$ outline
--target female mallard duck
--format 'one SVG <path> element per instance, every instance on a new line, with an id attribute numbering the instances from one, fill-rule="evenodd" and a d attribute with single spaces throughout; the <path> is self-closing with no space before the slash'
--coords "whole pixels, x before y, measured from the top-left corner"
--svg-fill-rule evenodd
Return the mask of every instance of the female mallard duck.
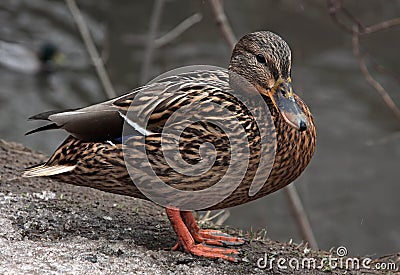
<path id="1" fill-rule="evenodd" d="M 224 106 L 243 127 L 250 154 L 248 160 L 248 167 L 239 185 L 220 201 L 204 208 L 217 209 L 239 205 L 266 195 L 283 187 L 295 180 L 307 166 L 314 152 L 316 139 L 316 133 L 312 116 L 307 106 L 293 91 L 290 78 L 291 62 L 291 51 L 284 39 L 271 32 L 261 31 L 245 35 L 236 45 L 233 51 L 228 71 L 218 70 L 200 70 L 180 73 L 172 76 L 161 78 L 118 98 L 85 108 L 60 112 L 47 112 L 32 117 L 32 119 L 42 119 L 54 122 L 30 132 L 62 128 L 71 134 L 46 163 L 27 169 L 24 177 L 47 176 L 71 184 L 86 186 L 110 192 L 144 199 L 148 199 L 138 187 L 139 182 L 154 188 L 152 178 L 139 169 L 146 160 L 136 151 L 128 156 L 124 156 L 123 142 L 124 138 L 137 146 L 143 146 L 152 169 L 163 182 L 179 190 L 192 191 L 200 191 L 213 185 L 226 173 L 231 160 L 230 141 L 218 125 L 219 114 L 212 113 L 205 121 L 199 120 L 185 127 L 179 134 L 169 133 L 167 144 L 161 143 L 163 129 L 169 120 L 169 127 L 181 127 L 179 118 L 172 118 L 179 109 L 197 103 L 200 109 L 193 108 L 192 114 L 201 109 L 204 114 L 213 109 L 206 102 Z M 189 208 L 174 206 L 175 196 L 165 206 L 168 217 L 178 237 L 178 242 L 174 249 L 180 248 L 195 255 L 237 261 L 238 249 L 218 248 L 214 246 L 237 245 L 244 243 L 242 239 L 230 236 L 215 230 L 203 230 L 198 227 Z M 252 85 L 269 110 L 273 122 L 260 125 L 274 131 L 276 142 L 275 153 L 269 174 L 263 180 L 260 190 L 254 195 L 249 195 L 251 182 L 260 163 L 261 145 L 260 133 L 250 112 L 232 94 L 228 83 L 231 72 L 245 78 Z M 212 167 L 207 171 L 194 176 L 188 176 L 174 170 L 165 159 L 168 155 L 171 141 L 178 145 L 180 157 L 187 163 L 195 165 L 208 156 L 201 148 L 201 144 L 211 143 L 216 153 Z M 235 132 L 237 128 L 228 119 L 222 123 Z M 129 135 L 123 134 L 124 122 L 128 122 L 131 129 Z M 127 167 L 136 164 L 138 168 L 133 174 Z M 139 120 L 151 110 L 144 124 Z M 169 193 L 162 193 L 162 197 L 169 197 Z M 146 96 L 139 96 L 142 92 Z"/>
<path id="2" fill-rule="evenodd" d="M 22 44 L 0 40 L 0 64 L 14 71 L 29 74 L 33 74 L 43 72 L 49 72 L 53 71 L 54 67 L 62 62 L 63 56 L 58 49 L 54 44 L 50 42 L 46 42 L 42 44 L 37 52 L 26 46 Z"/>

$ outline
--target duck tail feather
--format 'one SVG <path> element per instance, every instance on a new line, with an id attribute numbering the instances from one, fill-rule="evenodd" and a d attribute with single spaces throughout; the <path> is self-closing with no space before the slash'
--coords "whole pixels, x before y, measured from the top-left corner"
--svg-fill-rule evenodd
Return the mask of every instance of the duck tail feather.
<path id="1" fill-rule="evenodd" d="M 78 109 L 65 109 L 67 110 L 58 111 L 52 110 L 54 111 L 48 111 L 37 114 L 32 116 L 27 119 L 29 120 L 46 120 L 50 121 L 49 117 L 54 114 L 63 113 L 63 112 L 74 111 Z"/>
<path id="2" fill-rule="evenodd" d="M 37 132 L 44 131 L 46 130 L 57 129 L 61 128 L 61 126 L 59 126 L 55 123 L 50 124 L 46 125 L 45 125 L 38 128 L 32 130 L 26 133 L 25 134 L 25 135 L 29 135 Z"/>
<path id="3" fill-rule="evenodd" d="M 31 177 L 50 176 L 60 174 L 72 171 L 76 166 L 77 165 L 61 165 L 47 166 L 46 162 L 41 164 L 37 165 L 36 165 L 26 169 L 23 174 L 22 177 Z"/>

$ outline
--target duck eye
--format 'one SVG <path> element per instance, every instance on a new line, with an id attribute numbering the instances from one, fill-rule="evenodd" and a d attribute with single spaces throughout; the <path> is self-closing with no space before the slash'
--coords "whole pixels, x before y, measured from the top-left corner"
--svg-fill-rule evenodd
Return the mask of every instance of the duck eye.
<path id="1" fill-rule="evenodd" d="M 266 59 L 265 58 L 262 54 L 258 54 L 257 53 L 256 58 L 259 63 L 265 64 L 266 63 Z"/>

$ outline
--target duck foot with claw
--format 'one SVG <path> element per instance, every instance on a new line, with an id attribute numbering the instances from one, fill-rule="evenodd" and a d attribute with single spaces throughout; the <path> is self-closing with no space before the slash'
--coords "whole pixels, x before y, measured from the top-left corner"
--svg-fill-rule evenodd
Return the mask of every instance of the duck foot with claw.
<path id="1" fill-rule="evenodd" d="M 185 251 L 197 256 L 201 256 L 209 258 L 219 258 L 235 262 L 239 261 L 238 255 L 240 251 L 236 249 L 222 248 L 214 246 L 241 245 L 245 242 L 243 239 L 231 236 L 218 230 L 204 230 L 199 228 L 191 212 L 192 211 L 181 211 L 175 208 L 166 208 L 167 215 L 178 237 L 178 243 L 171 249 L 174 250 L 182 249 Z"/>

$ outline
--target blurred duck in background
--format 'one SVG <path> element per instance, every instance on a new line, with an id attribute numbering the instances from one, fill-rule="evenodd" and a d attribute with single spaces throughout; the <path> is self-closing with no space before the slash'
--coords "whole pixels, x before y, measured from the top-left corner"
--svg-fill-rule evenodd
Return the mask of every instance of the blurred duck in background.
<path id="1" fill-rule="evenodd" d="M 54 71 L 59 66 L 63 64 L 64 60 L 64 56 L 52 42 L 44 42 L 37 51 L 21 43 L 0 40 L 0 65 L 17 72 L 27 74 L 50 73 Z"/>

